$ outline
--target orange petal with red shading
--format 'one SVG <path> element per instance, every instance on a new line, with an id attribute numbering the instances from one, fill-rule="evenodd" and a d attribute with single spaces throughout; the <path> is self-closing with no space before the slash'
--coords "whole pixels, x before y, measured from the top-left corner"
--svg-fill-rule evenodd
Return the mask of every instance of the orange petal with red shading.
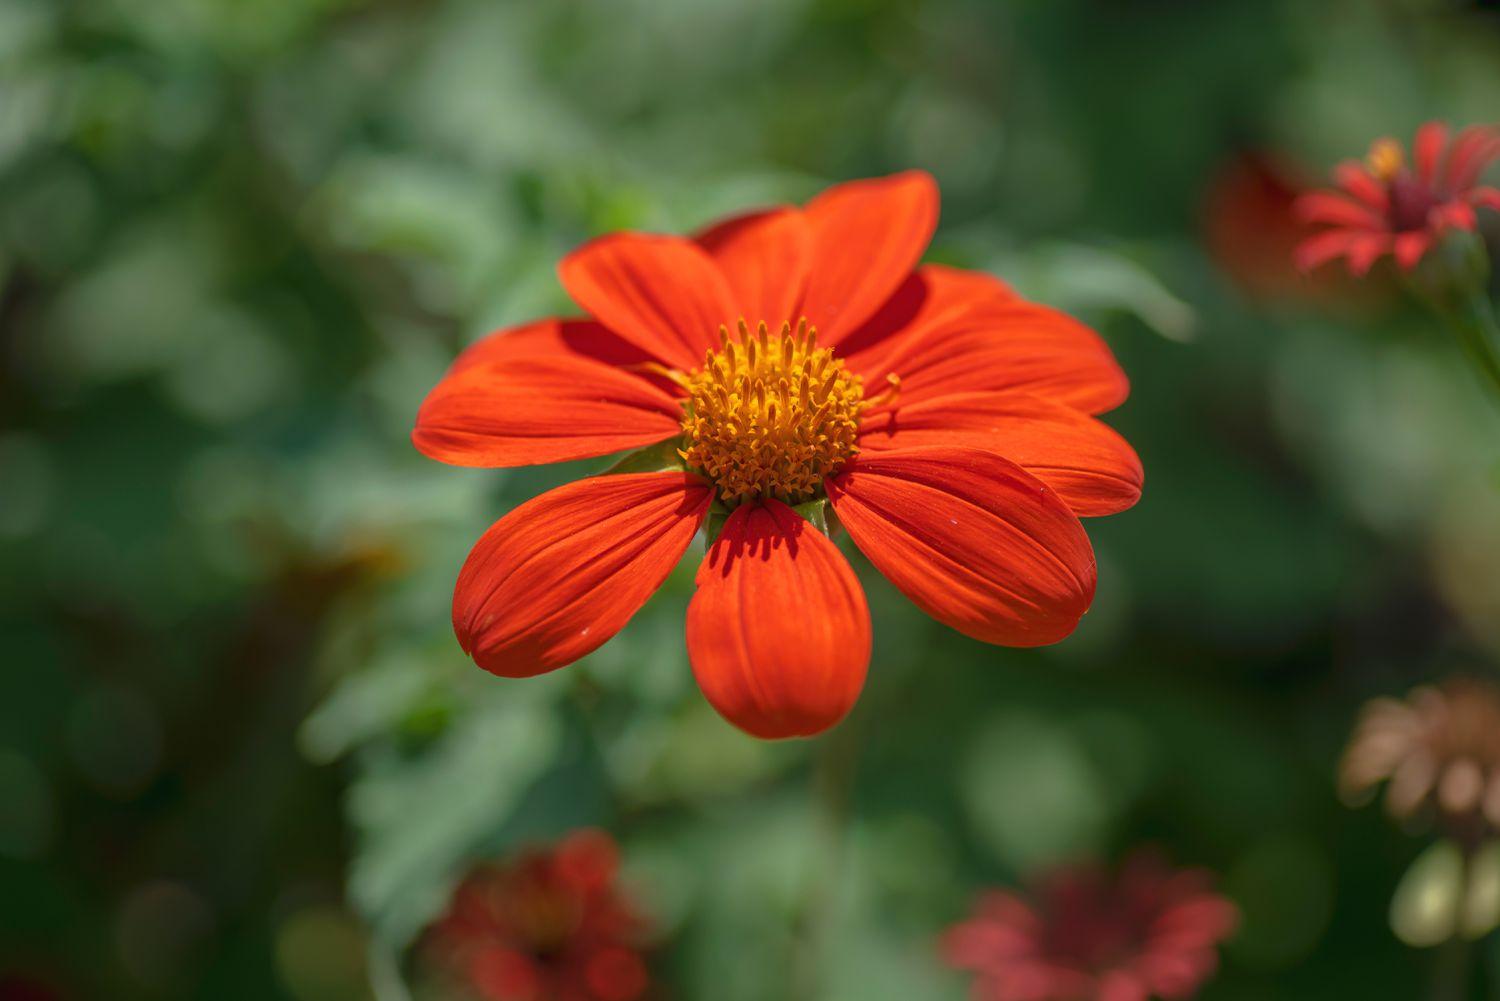
<path id="1" fill-rule="evenodd" d="M 784 322 L 794 323 L 806 284 L 812 251 L 812 233 L 801 212 L 791 207 L 777 207 L 724 220 L 698 235 L 695 240 L 713 259 L 728 282 L 736 307 L 735 318 L 744 317 L 752 329 L 763 320 L 774 332 Z"/>
<path id="2" fill-rule="evenodd" d="M 914 325 L 845 359 L 872 387 L 884 382 L 888 373 L 900 377 L 899 400 L 908 403 L 958 393 L 1011 391 L 1028 393 L 1095 414 L 1117 407 L 1129 394 L 1128 380 L 1104 341 L 1087 327 L 1063 313 L 1018 298 L 990 300 L 968 308 L 945 311 L 932 322 Z"/>
<path id="3" fill-rule="evenodd" d="M 858 547 L 887 578 L 929 615 L 978 640 L 1010 646 L 1034 646 L 1056 642 L 1071 633 L 1093 599 L 1097 571 L 1090 543 L 1079 520 L 1055 492 L 1010 460 L 973 449 L 937 447 L 862 455 L 825 485 L 838 517 Z"/>
<path id="4" fill-rule="evenodd" d="M 1357 161 L 1347 161 L 1336 166 L 1333 173 L 1336 183 L 1344 190 L 1382 216 L 1388 210 L 1389 198 L 1386 187 L 1369 174 L 1365 167 Z"/>
<path id="5" fill-rule="evenodd" d="M 1450 148 L 1444 171 L 1444 185 L 1448 191 L 1463 191 L 1473 186 L 1486 168 L 1500 153 L 1500 135 L 1492 128 L 1485 126 L 1471 126 L 1460 131 Z"/>
<path id="6" fill-rule="evenodd" d="M 660 360 L 638 348 L 593 320 L 548 318 L 487 334 L 463 350 L 450 367 L 450 373 L 476 365 L 542 356 L 575 356 L 615 366 L 638 366 Z"/>
<path id="7" fill-rule="evenodd" d="M 871 413 L 862 423 L 858 446 L 868 452 L 929 446 L 969 447 L 1000 454 L 1052 488 L 1079 517 L 1107 515 L 1128 509 L 1140 498 L 1144 473 L 1138 457 L 1126 440 L 1102 422 L 1064 405 L 1020 393 L 978 393 L 939 397 L 910 404 L 897 399 L 891 407 Z"/>
<path id="8" fill-rule="evenodd" d="M 1295 210 L 1302 222 L 1357 227 L 1378 227 L 1383 225 L 1383 218 L 1369 207 L 1345 195 L 1327 191 L 1313 191 L 1299 197 L 1295 205 Z"/>
<path id="9" fill-rule="evenodd" d="M 719 326 L 734 323 L 740 316 L 723 275 L 708 254 L 693 241 L 680 237 L 637 233 L 619 233 L 597 238 L 564 258 L 558 267 L 561 281 L 573 300 L 601 323 L 637 347 L 672 366 L 689 370 L 701 362 L 705 351 L 718 345 Z"/>
<path id="10" fill-rule="evenodd" d="M 1298 269 L 1304 272 L 1309 272 L 1328 262 L 1346 255 L 1352 246 L 1361 239 L 1361 231 L 1339 228 L 1314 234 L 1300 242 L 1294 251 L 1294 260 Z"/>
<path id="11" fill-rule="evenodd" d="M 855 703 L 864 683 L 871 649 L 871 625 L 864 594 L 845 558 L 828 539 L 786 505 L 770 499 L 762 504 L 743 504 L 732 512 L 697 574 L 697 590 L 687 610 L 687 644 L 694 673 L 707 699 L 722 716 L 744 731 L 761 738 L 807 736 L 826 730 L 840 720 Z"/>
<path id="12" fill-rule="evenodd" d="M 1425 184 L 1432 184 L 1436 181 L 1439 160 L 1448 142 L 1448 128 L 1443 122 L 1431 121 L 1419 127 L 1415 136 L 1413 147 L 1416 175 Z"/>
<path id="13" fill-rule="evenodd" d="M 604 455 L 665 441 L 680 432 L 681 405 L 670 392 L 638 375 L 579 355 L 562 353 L 459 365 L 439 382 L 420 407 L 412 437 L 415 448 L 431 458 L 461 466 L 504 467 L 549 463 Z"/>
<path id="14" fill-rule="evenodd" d="M 821 342 L 832 345 L 875 313 L 907 279 L 927 247 L 938 221 L 939 193 L 933 177 L 921 171 L 910 171 L 883 178 L 854 181 L 831 187 L 809 202 L 804 211 L 813 236 L 812 264 L 801 312 L 819 331 Z"/>
<path id="15" fill-rule="evenodd" d="M 987 273 L 931 264 L 922 266 L 905 280 L 885 304 L 867 321 L 835 342 L 820 334 L 820 343 L 837 345 L 840 356 L 874 358 L 890 348 L 893 336 L 905 332 L 931 328 L 965 312 L 986 305 L 1020 298 L 1007 284 Z"/>
<path id="16" fill-rule="evenodd" d="M 493 525 L 476 544 L 459 575 L 454 595 L 453 625 L 461 646 L 485 670 L 507 677 L 529 677 L 566 665 L 595 650 L 619 631 L 671 572 L 699 528 L 711 501 L 711 488 L 692 474 L 671 472 L 593 477 L 556 488 L 516 508 Z"/>

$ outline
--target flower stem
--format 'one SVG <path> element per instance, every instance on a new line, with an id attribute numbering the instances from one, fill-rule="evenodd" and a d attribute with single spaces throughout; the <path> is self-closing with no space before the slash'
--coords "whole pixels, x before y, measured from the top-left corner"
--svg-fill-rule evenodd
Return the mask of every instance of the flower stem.
<path id="1" fill-rule="evenodd" d="M 1461 298 L 1449 315 L 1452 324 L 1470 357 L 1500 401 L 1500 325 L 1497 321 L 1493 304 L 1483 290 L 1476 289 Z"/>
<path id="2" fill-rule="evenodd" d="M 1473 943 L 1462 935 L 1456 935 L 1443 946 L 1437 959 L 1432 996 L 1433 1001 L 1468 1001 L 1473 959 Z"/>
<path id="3" fill-rule="evenodd" d="M 1469 883 L 1473 869 L 1473 856 L 1478 848 L 1470 838 L 1459 837 L 1460 854 L 1458 890 L 1454 898 L 1453 929 L 1451 938 L 1442 947 L 1436 959 L 1431 997 L 1433 1001 L 1467 1001 L 1471 993 L 1471 983 L 1475 954 L 1474 943 L 1466 933 L 1465 927 L 1469 898 Z"/>
<path id="4" fill-rule="evenodd" d="M 810 784 L 819 837 L 817 865 L 796 930 L 796 944 L 791 964 L 789 997 L 801 1001 L 814 1001 L 822 995 L 825 985 L 825 963 L 836 928 L 839 905 L 839 888 L 843 873 L 851 807 L 850 802 L 857 765 L 859 744 L 855 721 L 847 720 L 819 740 L 814 755 Z"/>
<path id="5" fill-rule="evenodd" d="M 1496 399 L 1500 404 L 1500 328 L 1488 290 L 1491 274 L 1489 257 L 1483 241 L 1471 233 L 1454 233 L 1409 277 L 1409 286 L 1452 330 Z"/>

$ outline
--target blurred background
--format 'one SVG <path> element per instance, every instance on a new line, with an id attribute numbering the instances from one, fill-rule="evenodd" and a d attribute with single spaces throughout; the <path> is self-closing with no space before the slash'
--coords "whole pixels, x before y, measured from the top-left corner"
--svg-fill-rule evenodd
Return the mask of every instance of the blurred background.
<path id="1" fill-rule="evenodd" d="M 473 862 L 591 825 L 619 839 L 626 879 L 656 931 L 651 973 L 665 997 L 750 1001 L 790 997 L 789 979 L 820 999 L 956 999 L 967 989 L 933 947 L 978 892 L 1061 860 L 1120 857 L 1141 843 L 1215 873 L 1242 913 L 1209 999 L 1418 998 L 1435 955 L 1400 943 L 1387 921 L 1392 891 L 1427 842 L 1334 795 L 1337 756 L 1364 699 L 1500 658 L 1500 418 L 1450 340 L 1379 277 L 1361 284 L 1292 274 L 1290 198 L 1339 160 L 1434 116 L 1460 125 L 1493 119 L 1500 86 L 1500 21 L 1491 4 L 1449 0 L 718 0 L 0 0 L 0 999 L 405 999 L 409 945 Z M 590 235 L 621 227 L 682 231 L 755 203 L 804 199 L 831 182 L 910 167 L 932 171 L 945 200 L 931 259 L 988 270 L 1099 328 L 1133 379 L 1132 399 L 1108 418 L 1141 452 L 1148 480 L 1138 508 L 1088 525 L 1102 567 L 1096 606 L 1070 641 L 1038 652 L 986 648 L 928 620 L 855 556 L 877 626 L 869 686 L 850 720 L 820 741 L 759 744 L 720 721 L 694 689 L 681 639 L 690 561 L 617 639 L 573 668 L 530 682 L 500 682 L 471 666 L 452 637 L 447 608 L 459 563 L 485 527 L 515 504 L 604 463 L 512 471 L 451 469 L 421 458 L 406 441 L 418 403 L 459 348 L 494 328 L 570 309 L 553 272 L 558 257 Z M 1500 983 L 1500 948 L 1485 947 L 1488 980 Z"/>

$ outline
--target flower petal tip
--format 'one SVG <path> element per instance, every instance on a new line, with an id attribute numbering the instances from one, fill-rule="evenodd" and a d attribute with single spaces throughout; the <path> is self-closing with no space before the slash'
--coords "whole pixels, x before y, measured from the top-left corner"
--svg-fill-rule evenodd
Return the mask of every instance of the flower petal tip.
<path id="1" fill-rule="evenodd" d="M 864 686 L 871 650 L 870 617 L 863 593 L 848 563 L 834 544 L 788 507 L 772 499 L 759 504 L 743 504 L 731 514 L 698 573 L 697 590 L 687 610 L 687 644 L 694 674 L 708 702 L 729 722 L 752 736 L 768 739 L 814 736 L 834 726 L 850 711 Z"/>

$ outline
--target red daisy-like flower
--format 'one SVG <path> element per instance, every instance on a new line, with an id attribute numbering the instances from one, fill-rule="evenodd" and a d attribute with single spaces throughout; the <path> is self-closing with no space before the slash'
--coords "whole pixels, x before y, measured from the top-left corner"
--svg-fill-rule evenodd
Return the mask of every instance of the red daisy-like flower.
<path id="1" fill-rule="evenodd" d="M 1173 1001 L 1192 997 L 1217 969 L 1216 945 L 1231 933 L 1238 919 L 1234 905 L 1212 891 L 1211 876 L 1200 870 L 1172 870 L 1151 854 L 1136 854 L 1115 877 L 1096 866 L 1062 868 L 1047 875 L 1029 898 L 1006 891 L 991 891 L 981 898 L 972 917 L 947 931 L 941 949 L 950 965 L 976 974 L 971 996 L 977 1001 L 1146 1001 L 1152 997 Z"/>
<path id="2" fill-rule="evenodd" d="M 635 1001 L 644 995 L 650 982 L 640 944 L 646 925 L 616 886 L 618 853 L 612 838 L 597 830 L 576 831 L 550 848 L 530 850 L 507 862 L 486 864 L 472 871 L 455 890 L 447 911 L 426 931 L 418 951 L 428 970 L 455 992 L 487 1001 Z"/>
<path id="3" fill-rule="evenodd" d="M 1472 231 L 1477 227 L 1476 208 L 1500 209 L 1500 190 L 1477 184 L 1483 171 L 1500 153 L 1500 134 L 1490 127 L 1476 126 L 1462 130 L 1449 145 L 1447 125 L 1434 121 L 1418 128 L 1413 145 L 1414 165 L 1408 168 L 1402 144 L 1388 137 L 1375 141 L 1364 163 L 1345 162 L 1333 174 L 1341 190 L 1312 192 L 1299 199 L 1298 210 L 1304 221 L 1328 227 L 1303 241 L 1296 250 L 1297 265 L 1306 271 L 1343 256 L 1352 274 L 1364 275 L 1380 257 L 1391 253 L 1402 268 L 1409 270 L 1450 230 Z"/>
<path id="4" fill-rule="evenodd" d="M 809 735 L 830 727 L 852 707 L 864 682 L 871 646 L 869 611 L 857 579 L 840 551 L 793 507 L 826 501 L 857 547 L 921 609 L 970 636 L 999 645 L 1034 646 L 1067 637 L 1092 601 L 1095 557 L 1078 517 L 1115 513 L 1136 503 L 1143 479 L 1139 461 L 1124 439 L 1093 417 L 1125 400 L 1127 379 L 1098 335 L 1059 312 L 1023 300 L 991 276 L 918 263 L 937 224 L 938 192 L 929 175 L 914 172 L 835 186 L 803 206 L 760 210 L 716 224 L 693 238 L 621 232 L 595 240 L 563 259 L 562 283 L 592 320 L 548 319 L 489 336 L 464 353 L 420 408 L 412 441 L 430 457 L 464 466 L 515 466 L 576 459 L 666 443 L 677 469 L 598 476 L 558 488 L 517 507 L 482 536 L 457 579 L 453 621 L 460 643 L 482 668 L 507 677 L 533 676 L 579 659 L 618 632 L 674 567 L 713 508 L 724 521 L 699 572 L 685 627 L 690 662 L 706 698 L 732 723 L 761 738 Z"/>

